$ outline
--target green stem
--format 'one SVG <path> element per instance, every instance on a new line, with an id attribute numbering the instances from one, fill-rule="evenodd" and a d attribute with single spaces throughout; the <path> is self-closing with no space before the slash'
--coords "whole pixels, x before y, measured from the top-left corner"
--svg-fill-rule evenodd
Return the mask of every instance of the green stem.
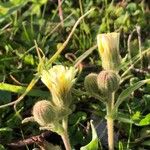
<path id="1" fill-rule="evenodd" d="M 61 135 L 61 137 L 62 139 L 66 150 L 71 150 L 70 139 L 69 141 L 68 130 L 68 118 L 66 117 L 67 118 L 63 119 L 62 123 L 64 130 L 64 131 Z"/>
<path id="2" fill-rule="evenodd" d="M 107 124 L 108 138 L 108 146 L 109 150 L 114 150 L 114 120 L 112 115 L 112 111 L 114 107 L 114 94 L 116 93 L 112 93 L 111 98 L 111 102 L 110 100 L 107 104 Z"/>

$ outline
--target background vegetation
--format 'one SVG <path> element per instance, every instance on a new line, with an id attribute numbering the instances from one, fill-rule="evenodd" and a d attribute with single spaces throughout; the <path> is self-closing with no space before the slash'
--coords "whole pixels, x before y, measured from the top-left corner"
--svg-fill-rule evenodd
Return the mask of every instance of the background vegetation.
<path id="1" fill-rule="evenodd" d="M 135 56 L 142 53 L 142 51 L 147 50 L 150 46 L 150 35 L 149 31 L 150 25 L 150 5 L 149 1 L 139 0 L 135 1 L 127 0 L 116 1 L 104 0 L 62 0 L 62 4 L 59 8 L 57 0 L 1 0 L 0 3 L 0 87 L 0 105 L 8 103 L 17 99 L 24 91 L 37 72 L 37 68 L 39 61 L 36 49 L 35 42 L 49 60 L 59 48 L 66 40 L 78 18 L 87 12 L 90 8 L 96 8 L 91 13 L 82 19 L 73 34 L 69 42 L 66 47 L 52 64 L 61 64 L 71 66 L 78 60 L 82 60 L 84 53 L 85 59 L 81 62 L 83 69 L 76 85 L 75 98 L 76 107 L 73 114 L 70 116 L 69 125 L 70 138 L 73 146 L 77 149 L 89 142 L 91 138 L 91 132 L 89 128 L 89 121 L 93 119 L 102 146 L 107 149 L 107 139 L 105 130 L 106 126 L 104 119 L 105 110 L 103 104 L 90 97 L 85 94 L 85 90 L 83 85 L 84 77 L 91 72 L 99 72 L 101 69 L 101 61 L 96 50 L 96 37 L 98 33 L 117 32 L 121 32 L 120 41 L 120 52 L 122 57 L 129 62 L 129 65 L 121 70 L 123 73 L 130 65 L 132 68 L 128 74 L 131 77 L 125 81 L 120 89 L 125 88 L 142 79 L 146 79 L 150 78 L 150 51 L 141 56 L 141 60 L 135 64 Z M 39 131 L 37 124 L 33 123 L 25 124 L 21 124 L 21 119 L 31 115 L 31 109 L 35 102 L 47 96 L 42 92 L 47 90 L 39 80 L 31 92 L 25 96 L 24 100 L 19 104 L 17 113 L 12 107 L 8 107 L 0 109 L 0 150 L 9 149 L 33 149 L 40 143 L 38 134 L 40 136 L 40 141 L 43 137 L 54 144 L 62 145 L 61 138 L 54 133 Z M 150 96 L 150 84 L 146 84 L 134 92 L 123 104 L 119 109 L 119 118 L 116 122 L 115 133 L 116 149 L 133 149 L 143 150 L 150 149 Z M 88 54 L 85 52 L 92 47 Z M 18 114 L 20 113 L 22 118 Z"/>

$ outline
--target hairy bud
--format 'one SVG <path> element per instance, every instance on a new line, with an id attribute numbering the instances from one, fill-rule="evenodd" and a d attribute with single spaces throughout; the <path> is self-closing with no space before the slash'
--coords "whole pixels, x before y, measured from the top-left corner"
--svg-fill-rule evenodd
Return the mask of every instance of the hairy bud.
<path id="1" fill-rule="evenodd" d="M 111 93 L 115 91 L 119 88 L 119 83 L 120 79 L 119 75 L 118 75 L 113 71 L 101 71 L 98 76 L 97 79 L 98 86 L 100 90 L 104 95 L 107 94 Z"/>
<path id="2" fill-rule="evenodd" d="M 42 126 L 48 126 L 46 125 L 50 124 L 57 119 L 57 115 L 55 111 L 50 102 L 46 100 L 41 100 L 43 101 L 39 101 L 34 105 L 33 110 L 33 114 L 34 120 Z"/>
<path id="3" fill-rule="evenodd" d="M 97 76 L 99 76 L 95 73 L 91 73 L 85 77 L 84 84 L 86 91 L 90 93 L 92 96 L 95 92 L 96 93 L 99 91 L 97 83 Z"/>
<path id="4" fill-rule="evenodd" d="M 91 73 L 85 77 L 84 84 L 86 91 L 92 96 L 104 103 L 106 102 L 105 99 L 102 94 L 98 87 L 97 79 L 98 75 L 94 73 Z"/>

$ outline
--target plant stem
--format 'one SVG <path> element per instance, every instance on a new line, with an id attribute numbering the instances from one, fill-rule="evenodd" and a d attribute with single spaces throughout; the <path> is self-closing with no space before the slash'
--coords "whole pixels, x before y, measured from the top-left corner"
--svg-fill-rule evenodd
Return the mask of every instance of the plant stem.
<path id="1" fill-rule="evenodd" d="M 108 118 L 107 120 L 107 124 L 108 136 L 108 144 L 109 150 L 114 150 L 114 132 L 113 134 L 114 130 L 113 132 L 114 128 L 113 130 L 114 123 L 112 118 Z"/>
<path id="2" fill-rule="evenodd" d="M 114 94 L 116 93 L 112 93 L 111 98 L 111 102 L 110 100 L 107 104 L 107 124 L 108 138 L 108 146 L 109 150 L 114 150 L 114 121 L 112 115 L 112 111 L 114 107 Z"/>
<path id="3" fill-rule="evenodd" d="M 136 26 L 136 28 L 138 36 L 139 50 L 140 57 L 141 61 L 141 70 L 143 67 L 143 61 L 142 50 L 141 37 L 141 27 L 140 26 Z"/>
<path id="4" fill-rule="evenodd" d="M 65 130 L 64 132 L 61 136 L 62 139 L 65 146 L 65 149 L 67 150 L 71 150 L 71 146 L 69 140 L 68 134 Z"/>
<path id="5" fill-rule="evenodd" d="M 63 11 L 62 10 L 62 0 L 58 0 L 58 5 L 59 15 L 62 27 L 64 26 Z"/>
<path id="6" fill-rule="evenodd" d="M 64 130 L 64 131 L 61 135 L 64 145 L 66 149 L 67 150 L 71 150 L 70 139 L 69 141 L 68 130 L 68 118 L 67 117 L 63 119 L 62 123 Z"/>

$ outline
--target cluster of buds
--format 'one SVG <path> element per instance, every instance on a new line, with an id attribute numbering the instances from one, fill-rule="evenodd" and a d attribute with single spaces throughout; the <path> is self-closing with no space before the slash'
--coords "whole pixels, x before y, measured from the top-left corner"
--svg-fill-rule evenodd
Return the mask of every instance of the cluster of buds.
<path id="1" fill-rule="evenodd" d="M 107 100 L 105 99 L 109 99 L 109 95 L 110 95 L 114 92 L 119 88 L 120 76 L 118 75 L 119 67 L 121 63 L 121 57 L 119 53 L 119 33 L 109 33 L 105 34 L 99 34 L 97 37 L 98 49 L 101 59 L 102 63 L 102 67 L 105 69 L 98 74 L 92 73 L 87 76 L 86 76 L 84 84 L 86 89 L 89 93 L 90 95 L 95 97 L 99 99 L 104 102 Z"/>
<path id="2" fill-rule="evenodd" d="M 98 74 L 90 73 L 90 74 L 86 76 L 84 83 L 86 91 L 92 96 L 93 96 L 98 99 L 104 102 L 107 102 L 104 100 L 108 99 L 109 95 L 110 95 L 118 89 L 119 85 L 120 79 L 119 75 L 115 72 L 111 70 L 104 70 L 106 71 L 102 71 Z"/>

